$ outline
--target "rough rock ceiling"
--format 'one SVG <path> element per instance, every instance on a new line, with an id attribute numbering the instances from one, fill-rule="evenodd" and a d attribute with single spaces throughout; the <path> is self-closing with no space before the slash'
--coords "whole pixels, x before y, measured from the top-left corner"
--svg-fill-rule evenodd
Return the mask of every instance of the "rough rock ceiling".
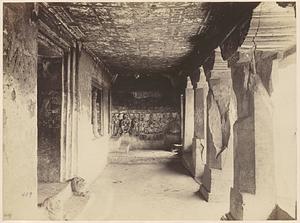
<path id="1" fill-rule="evenodd" d="M 79 3 L 65 4 L 63 8 L 66 10 L 85 35 L 84 41 L 84 45 L 91 50 L 106 64 L 115 72 L 119 72 L 121 74 L 125 72 L 137 73 L 158 72 L 176 66 L 184 55 L 191 51 L 192 47 L 188 40 L 192 36 L 198 32 L 201 25 L 207 14 L 207 10 L 204 3 L 195 3 L 177 2 L 165 3 L 137 2 L 119 3 L 108 2 L 104 3 Z"/>
<path id="2" fill-rule="evenodd" d="M 218 35 L 217 30 L 213 23 L 217 14 L 220 14 L 219 18 L 224 19 L 224 13 L 231 14 L 236 10 L 231 3 L 214 4 L 214 9 L 222 8 L 222 10 L 212 10 L 211 4 L 202 2 L 102 2 L 100 3 L 49 3 L 50 6 L 62 15 L 68 26 L 74 27 L 83 33 L 82 41 L 85 47 L 91 51 L 106 64 L 113 73 L 117 73 L 123 75 L 146 75 L 156 73 L 172 73 L 180 71 L 181 66 L 195 50 L 191 40 L 195 37 L 207 32 L 208 36 L 212 33 Z M 243 14 L 242 6 L 239 13 Z M 223 26 L 227 27 L 226 21 Z M 229 6 L 231 10 L 227 10 Z"/>

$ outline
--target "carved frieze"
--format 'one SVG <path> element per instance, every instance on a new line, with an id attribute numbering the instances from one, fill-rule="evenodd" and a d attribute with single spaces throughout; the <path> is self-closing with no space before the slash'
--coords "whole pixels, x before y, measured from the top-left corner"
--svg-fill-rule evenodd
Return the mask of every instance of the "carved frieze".
<path id="1" fill-rule="evenodd" d="M 180 134 L 180 117 L 179 112 L 155 112 L 148 110 L 143 111 L 133 111 L 119 112 L 115 111 L 112 115 L 112 124 L 111 122 L 112 136 L 115 137 L 119 137 L 125 134 L 128 134 L 132 136 L 135 136 L 142 140 L 158 140 L 163 139 L 166 134 Z"/>

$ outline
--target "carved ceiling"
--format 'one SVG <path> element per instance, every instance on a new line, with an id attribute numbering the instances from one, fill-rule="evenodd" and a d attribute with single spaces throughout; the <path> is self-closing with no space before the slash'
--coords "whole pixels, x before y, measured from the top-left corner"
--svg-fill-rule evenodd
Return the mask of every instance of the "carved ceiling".
<path id="1" fill-rule="evenodd" d="M 162 74 L 171 75 L 181 73 L 186 74 L 194 69 L 206 59 L 208 55 L 225 37 L 237 24 L 245 22 L 251 18 L 252 9 L 256 7 L 258 3 L 216 3 L 194 2 L 131 2 L 73 3 L 48 3 L 49 9 L 55 14 L 74 31 L 83 43 L 83 46 L 102 61 L 113 73 L 123 75 L 139 75 Z"/>

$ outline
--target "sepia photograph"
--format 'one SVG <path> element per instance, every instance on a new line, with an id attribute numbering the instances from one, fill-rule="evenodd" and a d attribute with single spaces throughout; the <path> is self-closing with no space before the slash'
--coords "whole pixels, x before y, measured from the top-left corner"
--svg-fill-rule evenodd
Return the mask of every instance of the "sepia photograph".
<path id="1" fill-rule="evenodd" d="M 0 8 L 2 91 L 2 220 L 47 221 L 164 221 L 297 220 L 297 108 L 299 101 L 297 94 L 297 25 L 296 1 L 139 1 L 13 1 L 3 0 Z"/>

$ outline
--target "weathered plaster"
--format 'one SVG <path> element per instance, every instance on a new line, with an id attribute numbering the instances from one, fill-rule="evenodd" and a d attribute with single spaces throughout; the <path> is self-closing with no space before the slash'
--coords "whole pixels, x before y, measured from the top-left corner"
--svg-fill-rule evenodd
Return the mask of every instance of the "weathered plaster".
<path id="1" fill-rule="evenodd" d="M 31 12 L 33 8 L 33 4 L 19 4 L 5 3 L 3 14 L 4 18 L 3 49 L 3 113 L 3 122 L 5 130 L 3 136 L 3 215 L 4 219 L 32 219 L 35 215 L 34 211 L 37 206 L 37 107 L 37 46 L 36 42 L 37 36 L 37 28 L 35 24 L 31 22 Z"/>
<path id="2" fill-rule="evenodd" d="M 78 175 L 89 181 L 93 179 L 99 174 L 106 164 L 107 160 L 108 148 L 108 95 L 109 81 L 108 74 L 103 71 L 101 67 L 97 65 L 85 51 L 82 51 L 79 60 L 78 84 L 79 98 L 78 131 Z M 103 92 L 103 99 L 104 125 L 103 136 L 95 137 L 91 123 L 92 87 L 92 79 L 97 81 L 100 86 L 102 86 Z"/>

